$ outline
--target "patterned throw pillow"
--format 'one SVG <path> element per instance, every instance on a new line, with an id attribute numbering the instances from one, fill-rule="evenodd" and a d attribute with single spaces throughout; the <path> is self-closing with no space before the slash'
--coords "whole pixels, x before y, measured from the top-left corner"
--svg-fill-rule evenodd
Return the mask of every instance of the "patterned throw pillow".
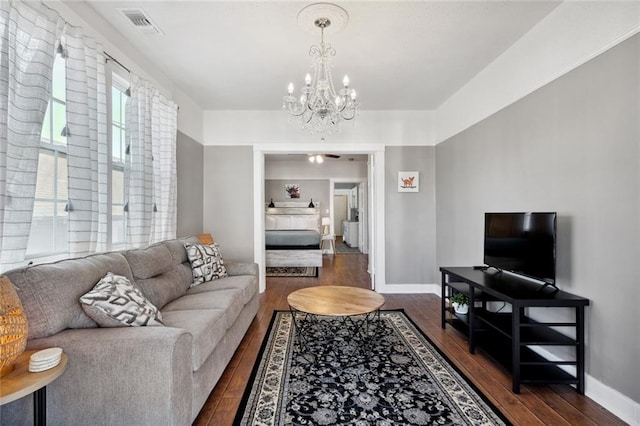
<path id="1" fill-rule="evenodd" d="M 110 272 L 96 284 L 92 290 L 79 298 L 81 305 L 88 316 L 98 323 L 102 327 L 145 326 L 163 326 L 161 314 L 157 308 L 125 277 Z"/>
<path id="2" fill-rule="evenodd" d="M 209 245 L 185 243 L 185 248 L 192 267 L 193 277 L 193 282 L 190 287 L 194 287 L 205 282 L 210 281 L 227 276 L 227 272 L 217 243 Z"/>

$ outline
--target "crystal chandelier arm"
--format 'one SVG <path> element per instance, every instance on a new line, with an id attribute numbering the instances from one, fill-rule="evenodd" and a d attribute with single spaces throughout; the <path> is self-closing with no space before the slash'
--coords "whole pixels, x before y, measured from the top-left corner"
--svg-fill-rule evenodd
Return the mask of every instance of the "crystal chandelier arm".
<path id="1" fill-rule="evenodd" d="M 309 124 L 314 117 L 313 113 L 311 114 L 309 114 L 307 118 L 306 118 L 304 122 L 305 124 Z"/>
<path id="2" fill-rule="evenodd" d="M 340 117 L 345 120 L 348 121 L 354 119 L 357 114 L 357 109 L 353 108 L 351 108 L 344 113 L 341 111 Z"/>

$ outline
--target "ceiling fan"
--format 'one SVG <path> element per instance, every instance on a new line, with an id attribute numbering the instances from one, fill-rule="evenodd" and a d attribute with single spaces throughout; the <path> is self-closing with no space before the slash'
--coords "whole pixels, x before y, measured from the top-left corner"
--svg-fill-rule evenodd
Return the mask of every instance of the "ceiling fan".
<path id="1" fill-rule="evenodd" d="M 340 155 L 330 154 L 308 154 L 308 158 L 309 162 L 314 163 L 322 163 L 324 160 L 324 158 L 329 158 L 336 159 L 340 158 Z"/>
<path id="2" fill-rule="evenodd" d="M 330 154 L 308 154 L 308 158 L 309 162 L 314 163 L 322 163 L 324 160 L 324 158 L 329 158 L 336 159 L 340 158 L 340 155 Z M 325 139 L 323 136 L 321 139 L 321 143 L 325 143 Z"/>

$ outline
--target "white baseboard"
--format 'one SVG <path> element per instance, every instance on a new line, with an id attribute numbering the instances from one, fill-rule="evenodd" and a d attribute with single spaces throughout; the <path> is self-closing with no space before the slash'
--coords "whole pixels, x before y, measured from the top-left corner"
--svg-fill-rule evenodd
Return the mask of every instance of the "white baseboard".
<path id="1" fill-rule="evenodd" d="M 626 422 L 633 426 L 640 426 L 640 403 L 635 401 L 587 374 L 585 378 L 585 395 L 598 403 Z"/>
<path id="2" fill-rule="evenodd" d="M 585 395 L 599 404 L 611 412 L 624 421 L 633 426 L 640 426 L 640 403 L 633 401 L 633 400 L 589 375 L 585 373 Z M 550 360 L 560 360 L 559 357 L 540 346 L 535 346 L 534 350 L 541 355 Z M 575 367 L 569 366 L 564 366 L 564 370 L 575 376 L 576 372 Z"/>

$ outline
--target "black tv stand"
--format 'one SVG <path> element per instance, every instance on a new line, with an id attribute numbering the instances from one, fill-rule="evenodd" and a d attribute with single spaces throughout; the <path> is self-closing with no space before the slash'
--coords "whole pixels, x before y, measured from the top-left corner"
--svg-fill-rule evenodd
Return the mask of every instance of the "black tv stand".
<path id="1" fill-rule="evenodd" d="M 521 384 L 547 384 L 558 383 L 575 385 L 577 392 L 584 395 L 584 332 L 585 306 L 589 306 L 589 300 L 560 290 L 554 286 L 554 292 L 543 291 L 550 283 L 544 285 L 510 274 L 493 273 L 471 267 L 441 267 L 442 281 L 441 307 L 442 313 L 442 329 L 448 324 L 468 335 L 469 353 L 474 353 L 476 346 L 481 347 L 485 353 L 505 366 L 512 373 L 512 391 L 519 394 Z M 575 321 L 537 321 L 530 317 L 528 309 L 537 307 L 575 308 Z M 575 358 L 561 360 L 548 360 L 532 347 L 569 346 L 575 348 Z M 469 298 L 469 311 L 467 315 L 456 314 L 446 301 L 454 294 L 459 292 L 467 294 Z M 511 304 L 511 312 L 502 312 L 502 308 L 495 310 L 490 309 L 491 302 L 503 302 Z M 570 328 L 575 329 L 575 339 L 557 331 L 558 326 L 563 329 Z M 576 371 L 568 370 L 567 366 Z"/>

